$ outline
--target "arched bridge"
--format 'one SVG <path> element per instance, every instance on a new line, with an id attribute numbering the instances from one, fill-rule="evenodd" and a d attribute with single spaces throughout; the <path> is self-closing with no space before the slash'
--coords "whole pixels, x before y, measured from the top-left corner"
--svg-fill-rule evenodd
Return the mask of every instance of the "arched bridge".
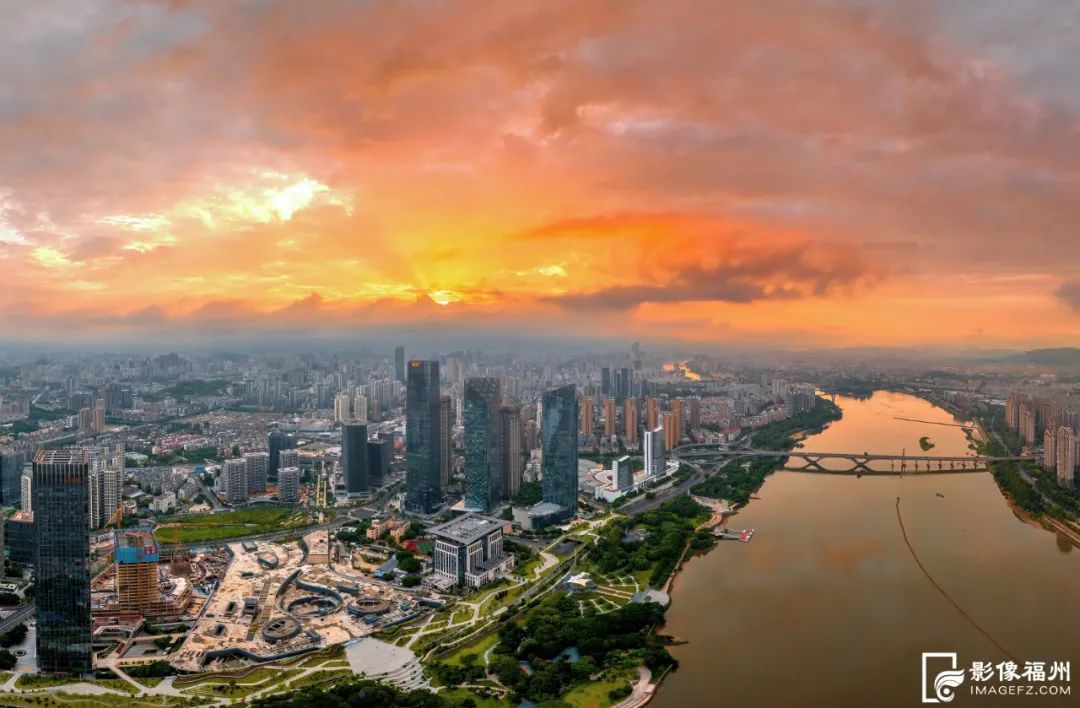
<path id="1" fill-rule="evenodd" d="M 774 451 L 750 449 L 736 449 L 709 444 L 692 444 L 676 448 L 673 453 L 681 459 L 706 461 L 710 459 L 719 461 L 734 458 L 784 458 L 800 460 L 805 464 L 790 469 L 826 472 L 854 472 L 872 474 L 976 471 L 988 469 L 989 465 L 994 462 L 1032 460 L 1031 456 L 937 456 L 923 455 L 826 452 L 807 451 L 798 449 Z M 848 461 L 852 465 L 846 470 L 827 467 L 821 463 L 832 460 Z M 890 462 L 890 470 L 871 468 L 873 462 Z"/>

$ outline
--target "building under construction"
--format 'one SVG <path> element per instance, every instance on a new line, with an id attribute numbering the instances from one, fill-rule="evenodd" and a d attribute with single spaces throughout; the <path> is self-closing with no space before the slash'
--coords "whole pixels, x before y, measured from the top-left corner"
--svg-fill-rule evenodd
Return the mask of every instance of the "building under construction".
<path id="1" fill-rule="evenodd" d="M 190 581 L 185 577 L 172 577 L 160 562 L 160 553 L 155 537 L 149 530 L 116 530 L 114 537 L 114 567 L 110 584 L 106 573 L 99 577 L 93 604 L 94 615 L 141 615 L 145 617 L 179 616 L 191 601 L 192 593 Z"/>

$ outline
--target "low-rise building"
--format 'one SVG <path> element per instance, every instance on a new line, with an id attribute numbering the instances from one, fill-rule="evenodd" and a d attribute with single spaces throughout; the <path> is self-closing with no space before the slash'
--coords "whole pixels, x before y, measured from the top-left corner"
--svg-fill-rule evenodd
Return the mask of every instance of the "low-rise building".
<path id="1" fill-rule="evenodd" d="M 494 580 L 514 567 L 516 557 L 503 553 L 504 522 L 482 515 L 470 513 L 429 530 L 429 534 L 435 539 L 434 558 L 435 575 L 456 584 L 476 588 Z"/>

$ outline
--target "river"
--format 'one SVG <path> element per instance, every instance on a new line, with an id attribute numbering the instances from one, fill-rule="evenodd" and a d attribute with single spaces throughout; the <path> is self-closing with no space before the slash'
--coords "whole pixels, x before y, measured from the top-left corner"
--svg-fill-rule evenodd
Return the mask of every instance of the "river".
<path id="1" fill-rule="evenodd" d="M 920 706 L 922 652 L 957 652 L 962 669 L 977 661 L 1004 661 L 1000 646 L 1019 661 L 1068 661 L 1080 672 L 1080 550 L 1015 516 L 989 473 L 860 477 L 779 470 L 768 478 L 755 499 L 728 522 L 730 527 L 757 529 L 750 543 L 720 542 L 710 553 L 690 560 L 674 582 L 665 632 L 689 642 L 671 649 L 681 668 L 667 677 L 651 705 L 660 708 L 696 706 Z M 811 451 L 961 455 L 970 453 L 963 430 L 938 423 L 956 423 L 952 416 L 920 398 L 879 391 L 868 399 L 836 398 L 845 416 L 803 443 Z M 1003 701 L 1013 705 L 1064 705 L 1076 700 L 1077 686 L 1070 698 L 972 696 L 967 685 L 958 689 L 953 705 L 979 705 Z M 897 516 L 897 496 L 909 541 L 926 570 L 963 611 L 962 615 L 919 568 L 905 544 Z M 924 454 L 918 443 L 926 435 L 936 446 Z"/>

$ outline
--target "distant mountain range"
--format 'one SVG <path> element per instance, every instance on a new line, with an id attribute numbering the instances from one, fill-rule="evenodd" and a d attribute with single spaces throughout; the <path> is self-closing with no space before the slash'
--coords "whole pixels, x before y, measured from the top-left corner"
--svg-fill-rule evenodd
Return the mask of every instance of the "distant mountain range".
<path id="1" fill-rule="evenodd" d="M 1065 367 L 1080 366 L 1080 348 L 1070 347 L 1050 348 L 1032 350 L 1009 357 L 1006 359 L 1013 362 Z"/>

